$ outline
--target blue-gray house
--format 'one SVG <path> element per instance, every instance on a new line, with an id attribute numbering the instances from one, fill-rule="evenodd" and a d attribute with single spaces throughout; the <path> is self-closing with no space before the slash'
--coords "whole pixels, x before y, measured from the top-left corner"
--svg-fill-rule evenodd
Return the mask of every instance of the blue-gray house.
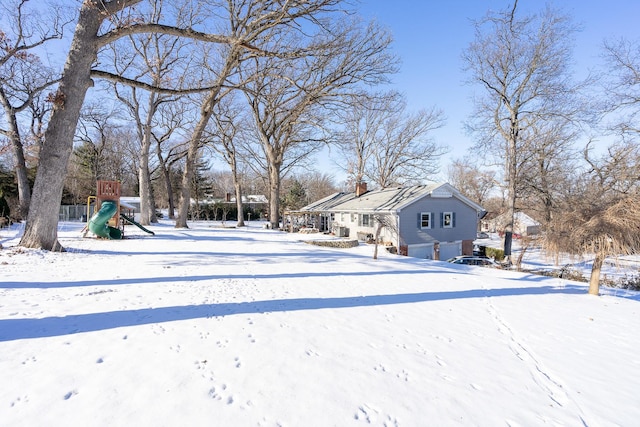
<path id="1" fill-rule="evenodd" d="M 378 223 L 384 224 L 379 237 L 379 243 L 396 248 L 401 254 L 420 258 L 444 260 L 462 254 L 472 254 L 473 244 L 477 234 L 479 220 L 486 213 L 482 207 L 461 194 L 457 189 L 447 183 L 406 187 L 395 187 L 367 192 L 366 183 L 360 183 L 352 193 L 337 193 L 302 208 L 298 213 L 306 215 L 320 231 L 331 231 L 340 236 L 356 237 L 362 240 L 368 240 L 374 237 Z"/>

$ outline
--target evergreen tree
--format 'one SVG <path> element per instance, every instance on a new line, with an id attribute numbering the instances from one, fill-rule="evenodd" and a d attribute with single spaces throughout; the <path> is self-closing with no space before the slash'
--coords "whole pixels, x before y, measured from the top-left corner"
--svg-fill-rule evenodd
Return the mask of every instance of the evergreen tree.
<path id="1" fill-rule="evenodd" d="M 196 203 L 195 212 L 192 212 L 194 218 L 200 219 L 200 201 L 206 201 L 208 197 L 213 195 L 214 187 L 210 172 L 210 166 L 207 161 L 201 159 L 196 163 L 191 185 L 191 193 Z"/>
<path id="2" fill-rule="evenodd" d="M 306 203 L 307 198 L 306 196 L 306 192 L 302 184 L 298 180 L 294 180 L 291 186 L 282 201 L 283 208 L 287 210 L 296 210 L 307 204 Z"/>

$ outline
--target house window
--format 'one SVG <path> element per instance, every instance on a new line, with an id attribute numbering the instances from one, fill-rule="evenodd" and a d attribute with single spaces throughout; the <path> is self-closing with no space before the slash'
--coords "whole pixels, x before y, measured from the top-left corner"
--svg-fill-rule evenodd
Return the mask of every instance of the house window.
<path id="1" fill-rule="evenodd" d="M 441 226 L 444 228 L 451 228 L 455 227 L 455 213 L 451 212 L 443 212 L 441 215 Z"/>
<path id="2" fill-rule="evenodd" d="M 373 226 L 373 215 L 369 214 L 360 214 L 359 216 L 359 220 L 358 225 L 361 226 L 365 227 L 369 227 Z"/>
<path id="3" fill-rule="evenodd" d="M 425 229 L 429 229 L 431 228 L 432 220 L 432 214 L 429 212 L 424 212 L 420 214 L 420 228 Z"/>
<path id="4" fill-rule="evenodd" d="M 358 215 L 356 213 L 352 213 L 351 216 L 351 222 L 353 223 L 357 223 L 358 221 Z"/>

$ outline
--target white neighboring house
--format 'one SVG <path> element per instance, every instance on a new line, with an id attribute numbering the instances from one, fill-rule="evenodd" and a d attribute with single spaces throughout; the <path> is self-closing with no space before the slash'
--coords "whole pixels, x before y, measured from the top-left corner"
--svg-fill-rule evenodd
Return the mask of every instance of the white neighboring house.
<path id="1" fill-rule="evenodd" d="M 304 216 L 304 222 L 322 231 L 331 231 L 339 236 L 356 238 L 366 241 L 373 239 L 379 217 L 391 226 L 383 228 L 378 242 L 394 248 L 401 254 L 420 258 L 445 260 L 462 254 L 471 255 L 473 251 L 473 241 L 476 237 L 479 219 L 486 213 L 482 207 L 461 194 L 457 189 L 447 183 L 406 187 L 394 187 L 371 191 L 367 191 L 366 183 L 361 183 L 356 186 L 356 191 L 349 193 L 337 193 L 306 206 L 294 213 L 298 216 Z"/>
<path id="2" fill-rule="evenodd" d="M 522 211 L 518 211 L 514 215 L 513 233 L 520 236 L 531 236 L 539 234 L 540 230 L 540 224 Z M 507 214 L 505 213 L 491 219 L 483 220 L 481 222 L 481 230 L 487 232 L 503 234 L 508 221 Z"/>

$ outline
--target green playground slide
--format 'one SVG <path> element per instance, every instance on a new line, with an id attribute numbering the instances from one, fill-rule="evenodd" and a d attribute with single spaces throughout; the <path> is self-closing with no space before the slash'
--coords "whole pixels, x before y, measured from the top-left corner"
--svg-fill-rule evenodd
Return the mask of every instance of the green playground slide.
<path id="1" fill-rule="evenodd" d="M 151 235 L 155 235 L 155 233 L 154 232 L 147 229 L 143 226 L 131 218 L 121 213 L 120 215 L 123 219 L 132 224 L 136 226 L 145 232 L 151 234 Z"/>
<path id="2" fill-rule="evenodd" d="M 100 210 L 95 213 L 90 220 L 88 226 L 89 230 L 97 236 L 100 237 L 110 239 L 122 239 L 122 233 L 119 228 L 108 226 L 107 223 L 112 216 L 117 212 L 117 206 L 116 202 L 110 201 L 103 201 L 101 205 Z"/>

